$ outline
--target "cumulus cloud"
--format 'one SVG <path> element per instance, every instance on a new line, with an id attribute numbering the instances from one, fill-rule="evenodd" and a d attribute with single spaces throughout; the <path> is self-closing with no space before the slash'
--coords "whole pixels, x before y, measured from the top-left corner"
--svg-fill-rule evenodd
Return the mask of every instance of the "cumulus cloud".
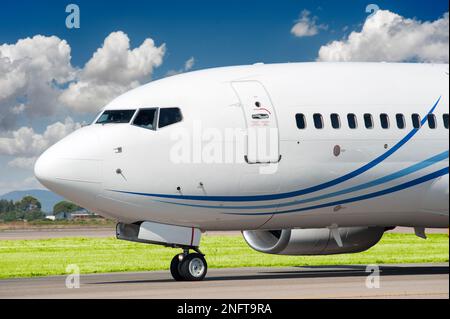
<path id="1" fill-rule="evenodd" d="M 70 65 L 71 55 L 71 49 L 67 42 L 54 36 L 48 37 L 38 35 L 32 38 L 21 39 L 14 44 L 6 44 L 0 45 L 0 130 L 12 128 L 18 115 L 23 113 L 30 117 L 44 116 L 51 115 L 58 106 L 57 99 L 59 94 L 58 86 L 72 80 L 75 75 L 75 69 Z"/>
<path id="2" fill-rule="evenodd" d="M 37 159 L 37 157 L 18 157 L 8 162 L 8 166 L 12 168 L 22 169 L 27 170 L 32 170 Z"/>
<path id="3" fill-rule="evenodd" d="M 64 122 L 58 122 L 47 126 L 46 130 L 41 134 L 36 133 L 32 127 L 22 127 L 15 131 L 9 133 L 4 137 L 0 137 L 0 156 L 14 156 L 18 157 L 17 161 L 10 161 L 11 166 L 26 166 L 27 161 L 31 162 L 33 158 L 39 155 L 49 147 L 72 132 L 81 127 L 81 124 L 74 122 L 71 118 L 67 118 Z"/>
<path id="4" fill-rule="evenodd" d="M 335 41 L 321 47 L 318 56 L 318 61 L 358 61 L 377 62 L 381 61 L 390 62 L 416 62 L 439 63 L 448 63 L 449 59 L 449 12 L 445 13 L 443 17 L 434 21 L 427 21 L 423 22 L 415 19 L 409 19 L 389 11 L 385 10 L 379 10 L 376 14 L 368 18 L 364 24 L 361 31 L 354 31 L 346 38 L 340 41 Z"/>
<path id="5" fill-rule="evenodd" d="M 192 57 L 186 61 L 185 64 L 184 70 L 187 71 L 191 70 L 193 67 L 195 63 L 195 59 L 196 58 Z"/>
<path id="6" fill-rule="evenodd" d="M 171 70 L 167 72 L 167 76 L 171 76 L 179 74 L 190 71 L 194 66 L 195 64 L 195 59 L 196 58 L 192 57 L 185 62 L 184 67 L 178 70 Z"/>
<path id="7" fill-rule="evenodd" d="M 318 17 L 315 16 L 311 17 L 311 12 L 307 10 L 303 10 L 300 15 L 299 19 L 297 20 L 295 25 L 292 27 L 291 32 L 294 36 L 299 37 L 307 37 L 314 36 L 318 34 L 320 30 L 328 29 L 328 26 L 323 24 L 318 25 L 317 23 Z"/>
<path id="8" fill-rule="evenodd" d="M 22 115 L 31 118 L 53 115 L 59 113 L 64 114 L 97 111 L 115 97 L 150 80 L 154 69 L 162 64 L 165 51 L 165 43 L 157 47 L 152 39 L 145 39 L 139 47 L 131 50 L 129 37 L 124 32 L 113 32 L 104 41 L 102 47 L 97 50 L 83 68 L 77 68 L 71 65 L 71 48 L 67 42 L 55 36 L 46 37 L 41 35 L 19 40 L 14 44 L 0 44 L 0 132 L 15 128 L 17 118 Z"/>
<path id="9" fill-rule="evenodd" d="M 158 47 L 152 39 L 147 39 L 137 48 L 130 50 L 130 38 L 124 32 L 113 32 L 105 40 L 102 47 L 98 49 L 84 67 L 78 74 L 77 80 L 69 85 L 68 89 L 62 93 L 59 101 L 77 111 L 84 112 L 91 112 L 97 110 L 109 102 L 112 98 L 140 85 L 144 81 L 150 81 L 154 68 L 158 67 L 162 64 L 165 51 L 165 43 Z"/>

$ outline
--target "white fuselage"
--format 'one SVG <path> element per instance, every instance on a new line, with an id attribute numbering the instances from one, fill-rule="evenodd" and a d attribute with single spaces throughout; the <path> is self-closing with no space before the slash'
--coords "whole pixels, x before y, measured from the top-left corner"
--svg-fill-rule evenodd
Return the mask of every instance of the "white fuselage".
<path id="1" fill-rule="evenodd" d="M 367 226 L 449 227 L 448 130 L 444 125 L 449 103 L 449 84 L 448 65 L 365 63 L 293 63 L 222 68 L 188 73 L 156 81 L 122 95 L 102 110 L 137 110 L 130 123 L 93 124 L 78 130 L 49 149 L 36 164 L 36 176 L 46 187 L 86 208 L 125 223 L 146 221 L 198 228 L 202 230 L 232 230 L 277 229 Z M 175 107 L 181 110 L 183 120 L 153 131 L 132 124 L 139 109 Z M 269 154 L 254 153 L 256 136 L 251 133 L 252 128 L 275 132 Z M 356 114 L 357 128 L 349 128 L 348 114 Z M 413 128 L 412 114 L 420 115 L 421 129 Z M 315 128 L 314 114 L 322 116 L 324 128 Z M 304 116 L 306 128 L 298 128 L 296 114 Z M 248 133 L 243 141 L 235 138 L 229 131 Z M 331 113 L 339 118 L 340 128 L 332 128 Z M 404 115 L 405 127 L 400 129 L 396 123 L 399 114 Z M 389 120 L 389 129 L 381 126 L 380 114 Z M 370 114 L 374 128 L 366 128 L 365 119 Z M 435 117 L 436 128 L 430 128 L 428 114 Z M 174 159 L 180 150 L 186 153 L 180 158 Z"/>

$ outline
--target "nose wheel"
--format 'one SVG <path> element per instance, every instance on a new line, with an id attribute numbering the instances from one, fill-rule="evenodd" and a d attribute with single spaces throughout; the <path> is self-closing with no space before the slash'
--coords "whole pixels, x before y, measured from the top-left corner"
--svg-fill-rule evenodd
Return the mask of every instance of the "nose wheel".
<path id="1" fill-rule="evenodd" d="M 204 279 L 206 275 L 207 271 L 207 263 L 205 259 L 203 254 L 197 253 L 184 253 L 177 255 L 173 258 L 170 266 L 170 270 L 173 277 L 177 281 L 200 281 Z"/>

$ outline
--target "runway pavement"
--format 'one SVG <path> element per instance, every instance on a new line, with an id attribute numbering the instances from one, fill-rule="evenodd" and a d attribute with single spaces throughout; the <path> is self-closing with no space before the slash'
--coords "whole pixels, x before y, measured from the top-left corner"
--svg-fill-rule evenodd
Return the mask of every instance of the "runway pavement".
<path id="1" fill-rule="evenodd" d="M 26 229 L 0 230 L 0 240 L 34 240 L 58 238 L 80 237 L 95 238 L 116 237 L 116 232 L 114 227 L 79 227 L 77 228 L 71 227 L 65 228 L 46 228 L 38 229 L 40 228 Z M 220 236 L 230 236 L 241 235 L 241 232 L 237 231 L 231 231 L 227 232 L 223 231 L 216 231 L 214 232 L 208 232 L 205 234 Z"/>
<path id="2" fill-rule="evenodd" d="M 449 264 L 435 265 L 394 265 L 381 267 L 380 288 L 366 288 L 366 282 L 369 274 L 364 266 L 347 266 L 271 268 L 222 269 L 210 270 L 204 282 L 174 282 L 168 272 L 125 273 L 82 275 L 80 289 L 67 289 L 65 285 L 66 277 L 60 276 L 43 278 L 0 280 L 0 298 L 151 298 L 164 299 L 168 298 L 183 299 L 220 299 L 235 298 L 239 299 L 260 298 L 375 298 L 430 298 L 449 299 Z"/>
<path id="3" fill-rule="evenodd" d="M 2 230 L 0 233 L 0 240 L 32 240 L 45 239 L 58 238 L 77 237 L 100 238 L 111 237 L 115 237 L 115 229 L 111 227 L 84 227 L 74 228 L 57 228 L 53 229 L 49 228 L 37 229 Z"/>
<path id="4" fill-rule="evenodd" d="M 76 228 L 70 227 L 72 228 L 46 229 L 32 229 L 10 230 L 0 230 L 0 240 L 28 240 L 45 239 L 56 238 L 79 237 L 98 238 L 115 237 L 115 227 L 82 227 Z M 242 234 L 238 231 L 225 232 L 223 231 L 216 231 L 212 232 L 207 232 L 206 234 L 213 235 L 228 236 L 238 235 Z M 414 229 L 412 228 L 399 227 L 389 232 L 392 233 L 405 233 L 414 234 Z M 426 229 L 427 234 L 439 233 L 443 233 L 447 234 L 447 229 Z"/>

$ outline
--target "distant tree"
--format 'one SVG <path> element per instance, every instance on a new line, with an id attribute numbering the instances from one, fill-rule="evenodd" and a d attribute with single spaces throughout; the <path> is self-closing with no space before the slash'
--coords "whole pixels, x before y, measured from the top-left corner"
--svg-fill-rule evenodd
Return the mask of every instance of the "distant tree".
<path id="1" fill-rule="evenodd" d="M 55 215 L 59 213 L 72 213 L 84 209 L 75 204 L 67 201 L 62 201 L 54 205 L 53 212 L 54 216 Z"/>
<path id="2" fill-rule="evenodd" d="M 0 213 L 0 220 L 5 222 L 9 222 L 18 220 L 16 212 L 12 211 L 8 211 L 10 212 Z"/>
<path id="3" fill-rule="evenodd" d="M 15 209 L 15 205 L 14 205 L 13 201 L 4 200 L 0 200 L 0 213 L 4 213 L 13 211 Z"/>
<path id="4" fill-rule="evenodd" d="M 25 213 L 34 212 L 40 212 L 41 210 L 41 203 L 35 198 L 31 196 L 26 196 L 20 201 L 15 204 L 17 210 L 21 211 Z"/>
<path id="5" fill-rule="evenodd" d="M 30 221 L 46 219 L 44 218 L 46 217 L 44 213 L 40 211 L 36 211 L 32 212 L 29 212 L 25 213 L 24 218 L 25 220 Z"/>
<path id="6" fill-rule="evenodd" d="M 25 220 L 29 221 L 33 220 L 44 219 L 45 215 L 41 210 L 41 203 L 35 198 L 31 196 L 26 196 L 21 200 L 17 202 L 10 201 L 4 200 L 0 200 L 0 221 L 7 222 L 15 221 L 20 220 Z"/>

